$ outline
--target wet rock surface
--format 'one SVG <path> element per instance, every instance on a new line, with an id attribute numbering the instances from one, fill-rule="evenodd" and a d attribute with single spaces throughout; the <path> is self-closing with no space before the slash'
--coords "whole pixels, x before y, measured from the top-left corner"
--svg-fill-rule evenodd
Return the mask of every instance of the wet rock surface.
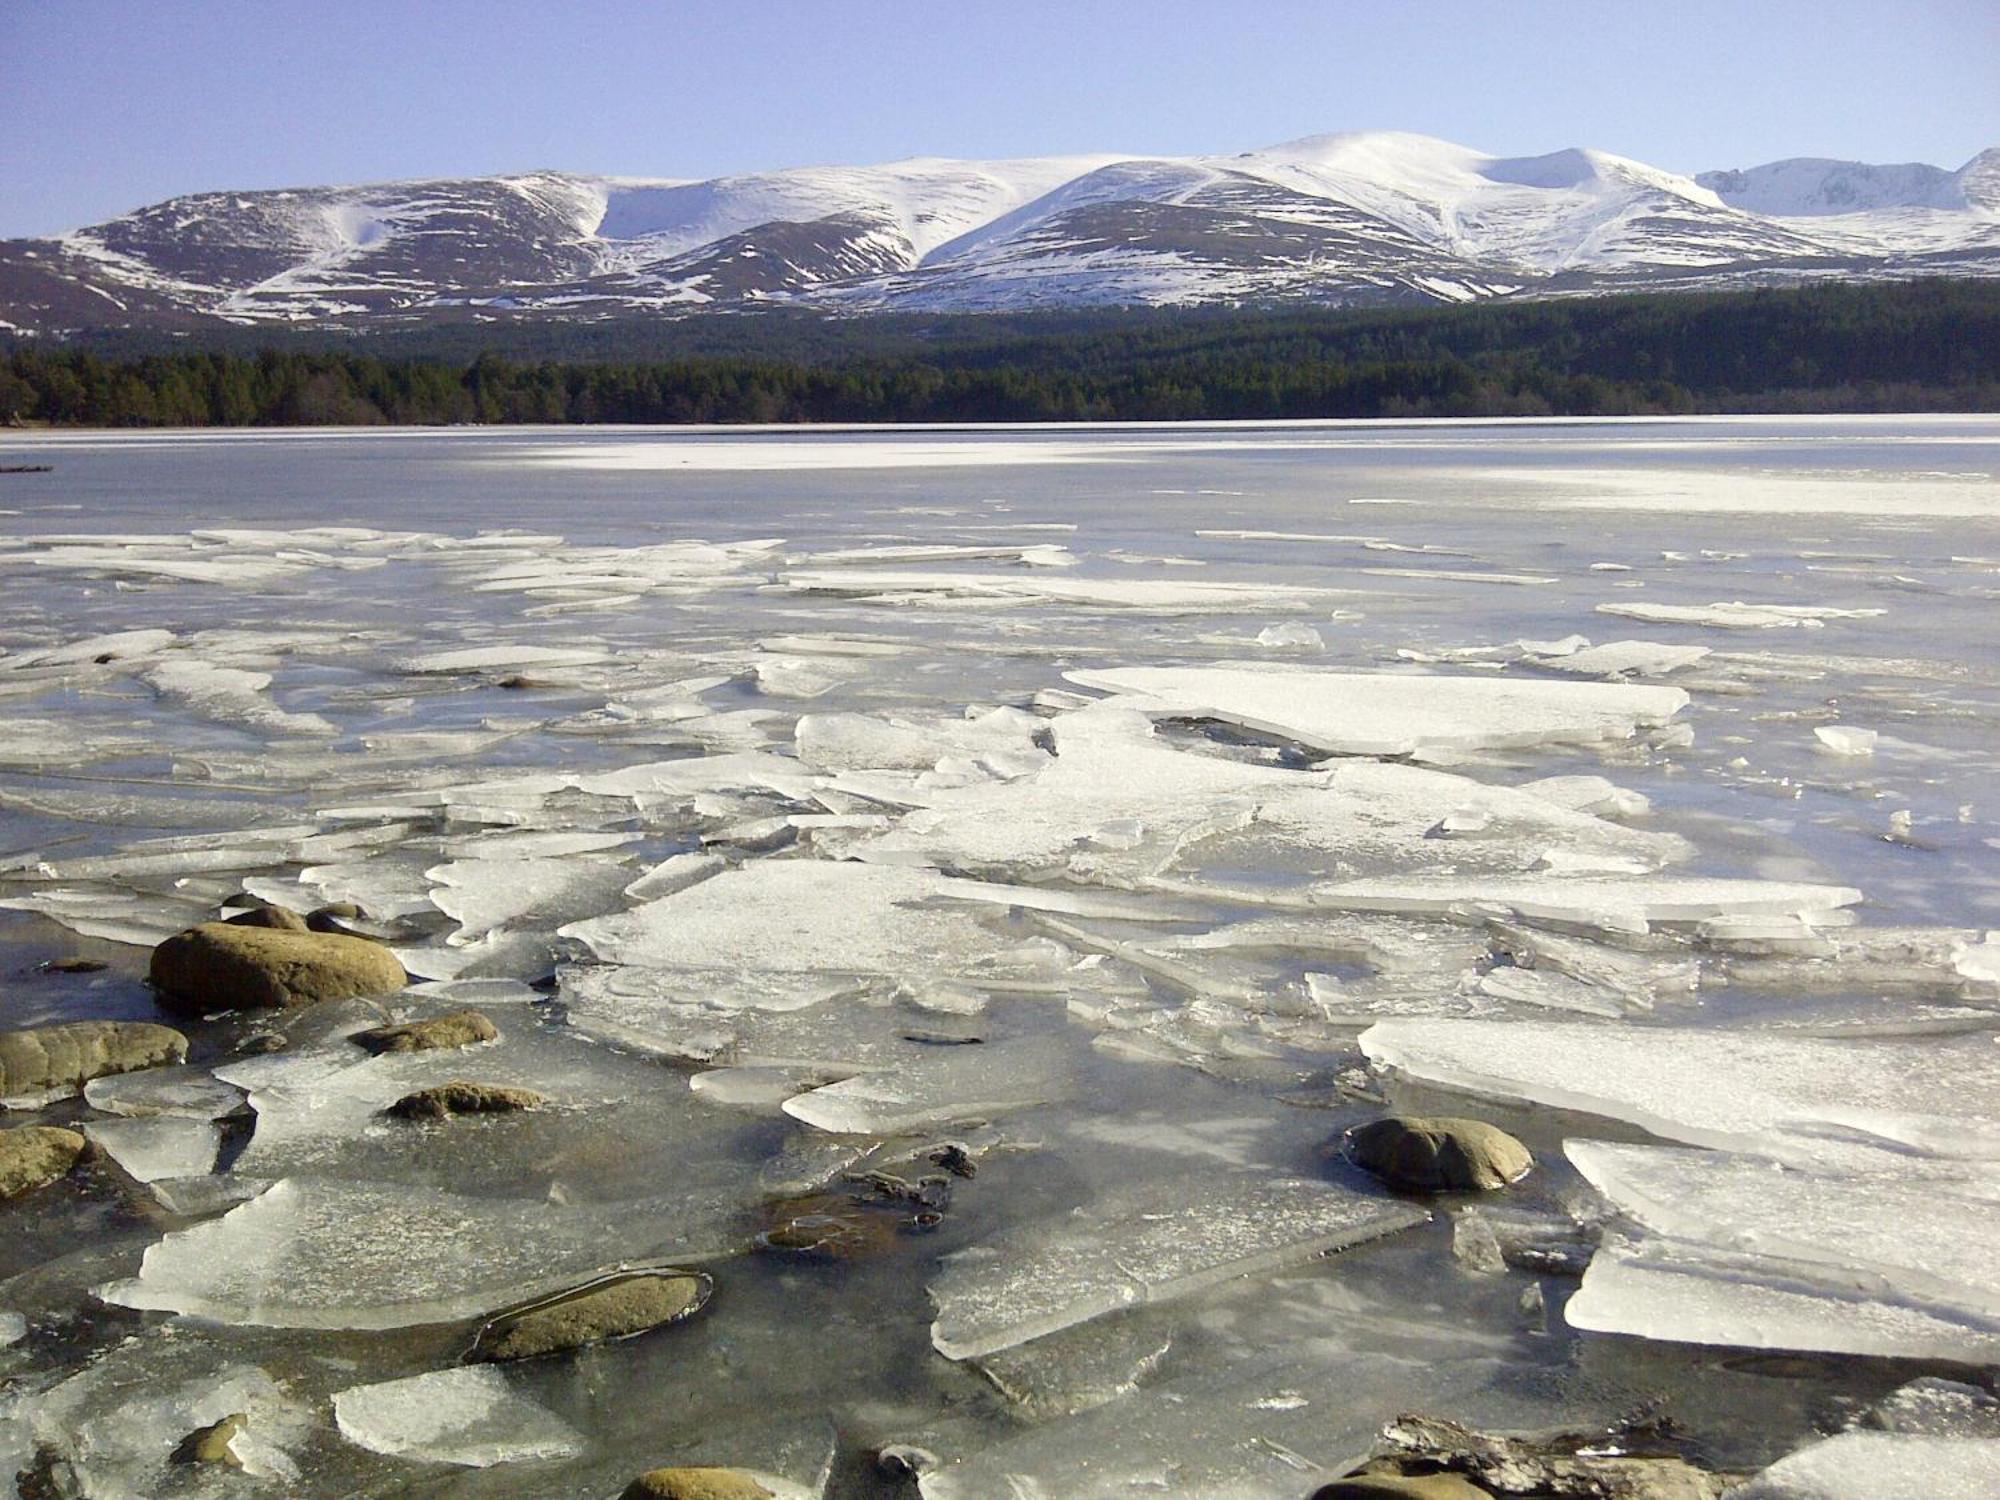
<path id="1" fill-rule="evenodd" d="M 79 1022 L 0 1033 L 0 1098 L 56 1096 L 78 1090 L 91 1079 L 184 1061 L 189 1045 L 183 1033 L 160 1024 L 144 1022 Z"/>
<path id="2" fill-rule="evenodd" d="M 0 1200 L 12 1199 L 55 1181 L 66 1174 L 86 1152 L 88 1143 L 82 1134 L 57 1127 L 31 1125 L 0 1130 Z"/>
<path id="3" fill-rule="evenodd" d="M 1516 1182 L 1530 1171 L 1534 1161 L 1528 1149 L 1512 1136 L 1483 1121 L 1455 1117 L 1390 1116 L 1356 1128 L 1347 1136 L 1346 1149 L 1355 1163 L 1394 1186 L 1418 1192 L 1496 1190 Z"/>
<path id="4" fill-rule="evenodd" d="M 406 985 L 408 977 L 390 949 L 364 939 L 303 931 L 205 922 L 171 938 L 154 949 L 149 977 L 168 1009 L 195 1014 L 234 1009 L 292 1008 L 333 1000 L 393 994 Z"/>
<path id="5" fill-rule="evenodd" d="M 394 1118 L 411 1121 L 441 1121 L 460 1116 L 491 1114 L 510 1114 L 541 1109 L 548 1102 L 545 1096 L 530 1089 L 458 1080 L 409 1093 L 388 1106 L 385 1113 Z"/>
<path id="6" fill-rule="evenodd" d="M 610 1340 L 625 1338 L 683 1320 L 702 1309 L 712 1292 L 713 1281 L 700 1273 L 660 1272 L 621 1277 L 496 1317 L 482 1329 L 471 1357 L 495 1362 L 530 1359 Z"/>
<path id="7" fill-rule="evenodd" d="M 749 1474 L 741 1470 L 718 1468 L 681 1468 L 667 1467 L 649 1471 L 635 1479 L 624 1491 L 621 1500 L 771 1500 L 774 1493 Z"/>
<path id="8" fill-rule="evenodd" d="M 496 1040 L 501 1033 L 490 1019 L 478 1011 L 468 1009 L 418 1021 L 374 1028 L 356 1033 L 352 1040 L 373 1054 L 401 1053 L 462 1048 Z"/>

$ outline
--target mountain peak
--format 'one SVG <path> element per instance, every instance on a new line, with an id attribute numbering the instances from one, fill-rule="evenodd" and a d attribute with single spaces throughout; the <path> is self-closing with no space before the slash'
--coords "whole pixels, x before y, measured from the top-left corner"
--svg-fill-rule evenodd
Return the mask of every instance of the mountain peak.
<path id="1" fill-rule="evenodd" d="M 360 329 L 443 318 L 601 318 L 783 303 L 830 312 L 955 311 L 1205 302 L 1376 305 L 1701 286 L 1763 285 L 1821 276 L 2000 275 L 2000 150 L 1984 152 L 1958 170 L 1800 158 L 1691 178 L 1587 147 L 1506 158 L 1412 131 L 1366 130 L 1314 135 L 1234 155 L 1183 157 L 1105 154 L 979 161 L 920 156 L 874 166 L 817 165 L 696 180 L 539 171 L 480 178 L 189 195 L 53 239 L 0 243 L 0 325 L 31 331 L 284 320 Z"/>

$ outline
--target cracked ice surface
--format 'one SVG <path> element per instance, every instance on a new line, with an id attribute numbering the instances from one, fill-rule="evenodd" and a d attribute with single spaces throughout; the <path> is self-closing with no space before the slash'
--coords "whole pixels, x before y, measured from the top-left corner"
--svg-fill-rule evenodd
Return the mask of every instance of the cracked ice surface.
<path id="1" fill-rule="evenodd" d="M 1895 1176 L 1843 1176 L 1801 1171 L 1752 1157 L 1572 1140 L 1567 1154 L 1592 1185 L 1648 1232 L 1639 1241 L 1599 1253 L 1565 1312 L 1575 1327 L 1690 1342 L 1991 1362 L 2000 1356 L 2000 1280 L 1989 1248 L 2000 1233 L 2000 1167 L 1989 1165 L 1970 1179 L 1906 1169 Z"/>
<path id="2" fill-rule="evenodd" d="M 682 1199 L 564 1208 L 542 1201 L 463 1197 L 429 1188 L 381 1186 L 290 1177 L 222 1216 L 170 1234 L 146 1252 L 138 1276 L 98 1288 L 101 1298 L 118 1306 L 183 1313 L 227 1324 L 298 1328 L 386 1329 L 464 1319 L 542 1290 L 552 1290 L 626 1256 L 711 1253 L 723 1243 L 720 1227 L 711 1223 L 706 1236 Z"/>
<path id="3" fill-rule="evenodd" d="M 948 1358 L 963 1360 L 1010 1347 L 1122 1308 L 1184 1296 L 1232 1278 L 1267 1272 L 1426 1221 L 1427 1212 L 1406 1204 L 1319 1182 L 1250 1173 L 1207 1173 L 1101 1199 L 1063 1219 L 1033 1226 L 954 1254 L 930 1289 L 938 1311 L 932 1326 L 932 1343 Z"/>
<path id="4" fill-rule="evenodd" d="M 1068 680 L 1119 696 L 1123 704 L 1156 716 L 1208 718 L 1284 738 L 1329 754 L 1402 756 L 1416 753 L 1619 740 L 1670 720 L 1689 700 L 1679 688 L 1437 675 L 1412 676 L 1281 669 L 1227 663 L 1211 668 L 1142 668 L 1071 671 Z"/>
<path id="5" fill-rule="evenodd" d="M 1888 1170 L 1909 1153 L 1930 1157 L 1966 1172 L 1990 1172 L 2000 1159 L 2000 1051 L 1985 1034 L 1921 1042 L 1798 1037 L 1709 1029 L 1400 1018 L 1377 1023 L 1359 1042 L 1372 1063 L 1406 1077 L 1487 1097 L 1523 1100 L 1627 1121 L 1671 1140 L 1757 1154 L 1804 1168 Z M 1950 1078 L 1953 1087 L 1942 1093 L 1913 1089 L 1913 1079 Z"/>

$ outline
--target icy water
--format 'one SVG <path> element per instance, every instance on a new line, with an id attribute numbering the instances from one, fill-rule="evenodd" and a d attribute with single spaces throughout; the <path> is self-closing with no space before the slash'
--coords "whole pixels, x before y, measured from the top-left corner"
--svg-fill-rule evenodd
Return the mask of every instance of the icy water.
<path id="1" fill-rule="evenodd" d="M 1511 1431 L 1646 1420 L 1717 1469 L 1921 1467 L 1939 1496 L 1992 1493 L 2000 1309 L 2000 666 L 2000 418 L 1850 418 L 885 432 L 510 431 L 6 436 L 0 483 L 0 960 L 8 1027 L 160 1016 L 143 978 L 153 943 L 251 898 L 304 911 L 350 901 L 413 977 L 397 997 L 187 1023 L 189 1068 L 99 1081 L 86 1098 L 16 1099 L 9 1122 L 87 1126 L 96 1158 L 1 1210 L 0 1465 L 59 1495 L 611 1495 L 654 1464 L 734 1463 L 783 1496 L 1307 1496 L 1409 1410 Z M 486 1314 L 617 1265 L 700 1265 L 717 1290 L 695 1317 L 637 1338 L 509 1366 L 460 1364 Z M 1535 1151 L 1528 1179 L 1479 1200 L 1396 1196 L 1340 1155 L 1343 1133 L 1396 1107 L 1492 1120 Z M 380 1113 L 412 1089 L 460 1078 L 537 1089 L 538 1112 L 414 1125 Z M 370 1058 L 352 1032 L 474 1005 L 502 1035 L 472 1050 Z M 189 1432 L 243 1412 L 242 1471 L 174 1459 Z M 936 1460 L 921 1482 L 875 1460 L 896 1444 Z"/>

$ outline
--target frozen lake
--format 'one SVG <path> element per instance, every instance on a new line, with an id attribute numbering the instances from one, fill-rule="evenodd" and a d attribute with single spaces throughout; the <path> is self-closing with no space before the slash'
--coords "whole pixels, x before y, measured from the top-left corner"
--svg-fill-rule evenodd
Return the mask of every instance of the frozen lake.
<path id="1" fill-rule="evenodd" d="M 347 901 L 413 977 L 399 997 L 189 1022 L 190 1068 L 162 1093 L 134 1072 L 84 1098 L 18 1099 L 12 1123 L 89 1125 L 97 1159 L 1 1209 L 0 1304 L 27 1332 L 0 1353 L 0 1463 L 74 1465 L 93 1494 L 249 1493 L 170 1455 L 195 1427 L 245 1412 L 252 1472 L 300 1494 L 608 1496 L 655 1463 L 735 1463 L 787 1497 L 917 1494 L 872 1461 L 885 1444 L 929 1451 L 928 1500 L 1174 1494 L 1303 1499 L 1406 1410 L 1512 1430 L 1659 1418 L 1719 1468 L 1749 1473 L 1846 1424 L 1897 1434 L 1898 1388 L 2000 1362 L 2000 654 L 2000 418 L 1889 417 L 834 432 L 556 429 L 0 436 L 0 501 L 0 952 L 9 1027 L 160 1018 L 144 979 L 152 945 L 249 897 L 303 912 Z M 685 1324 L 517 1366 L 456 1365 L 487 1313 L 621 1265 L 663 1261 L 707 1270 L 715 1300 Z M 1398 1198 L 1339 1155 L 1341 1135 L 1392 1107 L 1491 1120 L 1528 1143 L 1536 1171 L 1490 1197 Z M 535 1088 L 549 1103 L 523 1115 L 415 1126 L 380 1114 L 412 1089 L 459 1079 Z M 501 1036 L 469 1051 L 368 1057 L 352 1032 L 475 1006 Z M 1961 1439 L 1941 1467 L 1991 1463 L 2000 1423 L 1957 1385 L 1925 1432 Z"/>

